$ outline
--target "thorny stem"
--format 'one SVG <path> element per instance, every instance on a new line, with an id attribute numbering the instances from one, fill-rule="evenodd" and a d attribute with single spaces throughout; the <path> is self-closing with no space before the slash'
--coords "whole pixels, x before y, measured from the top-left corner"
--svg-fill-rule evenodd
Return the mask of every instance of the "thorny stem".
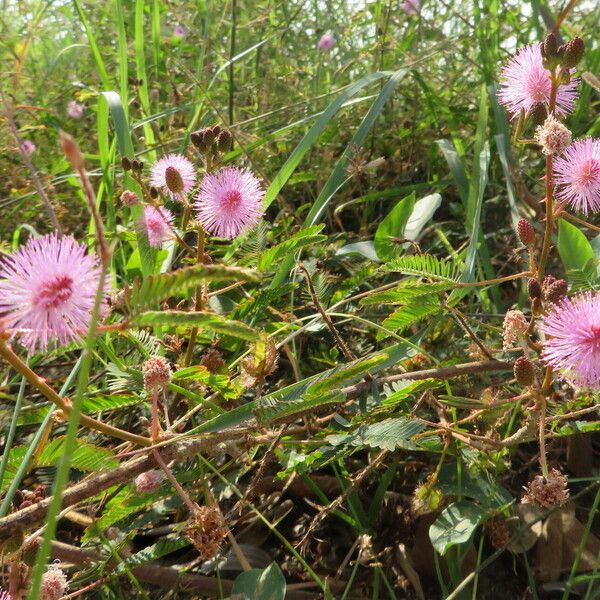
<path id="1" fill-rule="evenodd" d="M 19 358 L 8 344 L 6 338 L 0 338 L 0 356 L 19 373 L 26 378 L 29 383 L 57 406 L 63 413 L 67 420 L 70 416 L 72 411 L 72 407 L 69 401 L 63 398 L 28 366 L 28 365 Z M 112 426 L 82 414 L 80 418 L 81 424 L 110 436 L 142 446 L 150 446 L 152 442 L 149 438 L 139 436 Z"/>

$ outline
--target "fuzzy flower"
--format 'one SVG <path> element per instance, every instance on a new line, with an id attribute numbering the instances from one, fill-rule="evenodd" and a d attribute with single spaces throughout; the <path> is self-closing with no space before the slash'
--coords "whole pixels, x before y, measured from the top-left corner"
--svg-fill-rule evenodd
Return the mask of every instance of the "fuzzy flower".
<path id="1" fill-rule="evenodd" d="M 40 600 L 59 600 L 65 593 L 68 586 L 67 579 L 62 569 L 56 566 L 51 566 L 42 577 L 40 592 Z"/>
<path id="2" fill-rule="evenodd" d="M 86 253 L 86 245 L 77 243 L 72 236 L 62 237 L 56 234 L 51 234 L 31 239 L 0 266 L 0 321 L 2 328 L 12 330 L 14 335 L 19 335 L 21 343 L 32 353 L 38 348 L 44 351 L 52 340 L 64 345 L 79 338 L 86 332 L 90 322 L 101 272 L 98 259 Z"/>
<path id="3" fill-rule="evenodd" d="M 406 0 L 400 4 L 401 9 L 408 15 L 418 15 L 420 8 L 420 0 Z"/>
<path id="4" fill-rule="evenodd" d="M 574 142 L 565 150 L 561 156 L 555 159 L 553 171 L 555 182 L 558 186 L 556 193 L 558 199 L 566 202 L 574 209 L 586 214 L 600 210 L 600 140 L 589 137 Z"/>
<path id="5" fill-rule="evenodd" d="M 0 588 L 0 600 L 11 600 L 10 595 L 5 591 Z"/>
<path id="6" fill-rule="evenodd" d="M 164 477 L 162 471 L 158 470 L 149 470 L 151 471 L 144 472 L 137 476 L 134 481 L 136 491 L 143 494 L 156 492 L 161 486 Z"/>
<path id="7" fill-rule="evenodd" d="M 319 40 L 317 46 L 320 50 L 328 50 L 332 49 L 335 43 L 335 40 L 332 34 L 326 32 Z"/>
<path id="8" fill-rule="evenodd" d="M 503 324 L 503 349 L 506 350 L 514 347 L 515 343 L 520 337 L 524 336 L 528 328 L 528 323 L 523 313 L 518 310 L 511 310 L 506 313 Z"/>
<path id="9" fill-rule="evenodd" d="M 174 218 L 171 212 L 167 209 L 163 207 L 156 207 L 148 205 L 144 207 L 142 216 L 140 220 L 140 225 L 147 235 L 149 243 L 152 247 L 161 248 L 164 242 L 172 237 L 172 227 Z"/>
<path id="10" fill-rule="evenodd" d="M 21 147 L 24 153 L 28 156 L 32 154 L 36 151 L 37 147 L 33 141 L 25 139 L 21 143 Z"/>
<path id="11" fill-rule="evenodd" d="M 223 541 L 227 534 L 223 517 L 218 507 L 212 507 L 202 506 L 197 508 L 195 512 L 190 518 L 184 530 L 184 534 L 188 539 L 197 549 L 201 557 L 207 560 L 213 558 L 220 549 Z"/>
<path id="12" fill-rule="evenodd" d="M 171 368 L 167 360 L 159 356 L 155 356 L 146 360 L 142 368 L 144 382 L 144 386 L 147 391 L 152 392 L 158 389 L 164 388 L 170 383 L 172 376 Z"/>
<path id="13" fill-rule="evenodd" d="M 537 127 L 535 133 L 535 138 L 537 142 L 542 148 L 544 155 L 554 155 L 562 153 L 571 143 L 572 135 L 569 129 L 552 115 L 548 115 L 543 125 Z"/>
<path id="14" fill-rule="evenodd" d="M 551 86 L 550 72 L 544 68 L 540 44 L 530 44 L 518 50 L 515 54 L 502 69 L 498 95 L 500 103 L 504 105 L 511 114 L 513 119 L 518 117 L 523 108 L 527 114 L 539 104 L 549 105 Z M 556 98 L 556 113 L 565 114 L 572 111 L 577 95 L 578 79 L 572 79 L 567 83 L 559 85 Z"/>
<path id="15" fill-rule="evenodd" d="M 525 489 L 526 493 L 522 499 L 522 503 L 526 503 L 535 504 L 544 508 L 550 508 L 564 505 L 567 501 L 569 497 L 569 491 L 567 487 L 568 481 L 567 477 L 556 469 L 552 469 L 546 479 L 541 475 L 536 476 L 528 485 Z"/>
<path id="16" fill-rule="evenodd" d="M 214 174 L 209 174 L 204 177 L 195 205 L 197 216 L 206 230 L 210 233 L 221 238 L 234 239 L 244 230 L 257 224 L 264 212 L 261 203 L 264 195 L 264 191 L 258 179 L 249 170 L 243 170 L 233 167 L 226 167 Z"/>
<path id="17" fill-rule="evenodd" d="M 181 194 L 188 194 L 192 189 L 196 181 L 196 173 L 193 164 L 184 156 L 180 154 L 169 154 L 159 160 L 152 165 L 150 182 L 152 186 L 163 189 L 174 200 L 180 199 Z M 182 187 L 174 192 L 172 183 L 175 178 Z M 168 172 L 172 175 L 167 182 L 167 169 L 173 169 Z M 178 178 L 172 176 L 175 172 L 178 176 Z"/>
<path id="18" fill-rule="evenodd" d="M 83 115 L 85 111 L 85 105 L 82 104 L 72 99 L 67 106 L 67 113 L 71 118 L 76 119 L 80 119 Z"/>
<path id="19" fill-rule="evenodd" d="M 542 321 L 541 330 L 548 337 L 543 344 L 541 357 L 546 364 L 555 368 L 565 378 L 578 385 L 600 388 L 600 295 L 593 295 L 590 291 L 567 298 L 552 306 Z"/>
<path id="20" fill-rule="evenodd" d="M 120 198 L 121 202 L 126 206 L 131 208 L 137 204 L 139 200 L 138 195 L 134 192 L 130 190 L 126 190 L 122 192 Z"/>
<path id="21" fill-rule="evenodd" d="M 179 38 L 183 38 L 186 34 L 187 30 L 183 25 L 179 24 L 174 27 L 173 32 L 174 36 Z"/>

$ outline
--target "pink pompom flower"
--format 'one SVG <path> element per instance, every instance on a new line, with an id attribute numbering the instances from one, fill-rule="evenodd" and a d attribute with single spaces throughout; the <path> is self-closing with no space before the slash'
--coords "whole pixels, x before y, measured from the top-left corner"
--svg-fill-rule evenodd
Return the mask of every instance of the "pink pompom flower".
<path id="1" fill-rule="evenodd" d="M 150 181 L 151 185 L 158 188 L 162 188 L 164 192 L 169 194 L 172 199 L 177 200 L 181 200 L 181 194 L 188 194 L 192 189 L 196 181 L 196 172 L 193 164 L 184 156 L 180 154 L 169 154 L 159 160 L 152 165 Z M 169 186 L 167 180 L 167 168 L 174 170 L 180 176 L 176 179 L 181 185 L 181 191 L 173 191 Z"/>
<path id="2" fill-rule="evenodd" d="M 140 224 L 147 235 L 150 245 L 157 248 L 161 248 L 164 243 L 173 237 L 172 229 L 174 218 L 171 212 L 167 209 L 163 207 L 156 207 L 148 205 L 144 207 L 143 213 L 140 222 Z"/>
<path id="3" fill-rule="evenodd" d="M 68 587 L 68 584 L 66 576 L 62 570 L 57 566 L 54 565 L 49 567 L 42 577 L 40 589 L 40 600 L 59 600 L 65 593 Z"/>
<path id="4" fill-rule="evenodd" d="M 257 224 L 264 212 L 261 202 L 264 196 L 264 191 L 260 182 L 249 170 L 232 167 L 226 167 L 213 174 L 207 174 L 204 178 L 195 205 L 198 219 L 209 233 L 222 238 L 233 239 L 245 230 Z"/>
<path id="5" fill-rule="evenodd" d="M 35 152 L 37 148 L 36 144 L 32 141 L 26 139 L 21 141 L 21 147 L 24 153 L 28 156 L 29 156 Z"/>
<path id="6" fill-rule="evenodd" d="M 543 343 L 542 360 L 559 372 L 561 376 L 577 385 L 600 388 L 600 295 L 593 295 L 590 291 L 564 299 L 553 306 L 543 319 L 541 329 L 547 338 Z"/>
<path id="7" fill-rule="evenodd" d="M 5 591 L 1 588 L 0 589 L 0 600 L 11 600 L 10 595 Z"/>
<path id="8" fill-rule="evenodd" d="M 32 353 L 37 349 L 45 350 L 52 340 L 63 345 L 80 338 L 87 330 L 90 323 L 101 272 L 97 257 L 87 254 L 85 244 L 80 244 L 71 236 L 62 236 L 54 233 L 42 237 L 30 239 L 27 243 L 4 261 L 0 268 L 0 329 L 11 330 L 13 335 L 18 335 L 22 344 Z"/>
<path id="9" fill-rule="evenodd" d="M 554 179 L 557 185 L 556 196 L 559 200 L 566 202 L 574 209 L 586 214 L 600 210 L 600 140 L 588 137 L 574 142 L 565 149 L 561 156 L 555 158 L 553 166 Z"/>
<path id="10" fill-rule="evenodd" d="M 67 106 L 67 113 L 71 118 L 76 119 L 80 119 L 83 115 L 85 111 L 85 105 L 82 104 L 74 100 L 70 100 Z"/>
<path id="11" fill-rule="evenodd" d="M 542 104 L 548 106 L 550 98 L 551 86 L 551 73 L 544 67 L 540 44 L 531 44 L 519 49 L 516 53 L 501 70 L 500 85 L 498 95 L 500 103 L 504 105 L 511 114 L 512 119 L 517 118 L 523 109 L 527 113 L 537 105 Z M 558 85 L 556 100 L 556 114 L 566 114 L 572 111 L 577 97 L 578 79 L 574 78 L 567 83 Z"/>
<path id="12" fill-rule="evenodd" d="M 175 26 L 173 30 L 173 35 L 174 33 L 175 37 L 182 38 L 187 34 L 187 30 L 183 25 L 179 24 Z"/>
<path id="13" fill-rule="evenodd" d="M 420 8 L 420 0 L 406 0 L 400 4 L 401 9 L 408 15 L 418 15 Z"/>
<path id="14" fill-rule="evenodd" d="M 317 44 L 318 48 L 322 50 L 328 50 L 332 49 L 335 43 L 335 40 L 332 34 L 328 33 L 322 35 Z"/>
<path id="15" fill-rule="evenodd" d="M 135 478 L 134 483 L 137 493 L 146 494 L 157 492 L 160 488 L 164 478 L 163 472 L 158 470 L 150 470 L 142 473 Z"/>

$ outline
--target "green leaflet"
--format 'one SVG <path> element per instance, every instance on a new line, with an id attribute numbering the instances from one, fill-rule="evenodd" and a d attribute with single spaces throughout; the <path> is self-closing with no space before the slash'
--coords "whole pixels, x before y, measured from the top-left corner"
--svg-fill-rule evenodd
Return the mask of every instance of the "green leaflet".
<path id="1" fill-rule="evenodd" d="M 451 283 L 456 283 L 460 277 L 460 269 L 455 263 L 441 260 L 433 255 L 427 254 L 420 254 L 400 257 L 392 260 L 386 265 L 382 269 L 386 271 L 398 272 L 409 275 L 414 275 Z"/>

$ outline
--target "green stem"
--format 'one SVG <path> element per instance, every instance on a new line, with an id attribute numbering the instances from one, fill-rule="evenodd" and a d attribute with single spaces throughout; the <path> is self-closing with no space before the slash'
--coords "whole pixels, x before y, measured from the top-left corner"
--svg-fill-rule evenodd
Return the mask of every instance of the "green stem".
<path id="1" fill-rule="evenodd" d="M 6 440 L 1 463 L 0 466 L 0 489 L 1 489 L 7 465 L 10 452 L 16 431 L 18 418 L 22 405 L 26 384 L 26 379 L 22 377 L 14 409 L 12 418 Z"/>

